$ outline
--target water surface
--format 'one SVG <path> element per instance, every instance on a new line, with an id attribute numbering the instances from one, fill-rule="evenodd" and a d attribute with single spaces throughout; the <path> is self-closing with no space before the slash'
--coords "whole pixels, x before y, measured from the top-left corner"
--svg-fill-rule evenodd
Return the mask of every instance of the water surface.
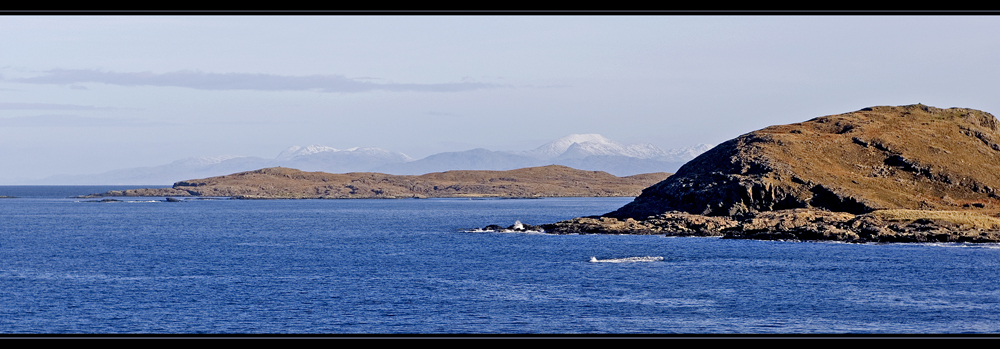
<path id="1" fill-rule="evenodd" d="M 633 198 L 561 198 L 506 200 L 432 199 L 410 200 L 201 200 L 175 203 L 123 197 L 132 202 L 98 203 L 52 195 L 15 195 L 23 199 L 0 199 L 0 332 L 5 333 L 508 333 L 1000 333 L 1000 250 L 996 244 L 883 244 L 808 243 L 644 236 L 469 233 L 463 231 L 492 224 L 542 223 L 612 211 Z M 633 257 L 658 257 L 618 263 L 589 262 Z"/>

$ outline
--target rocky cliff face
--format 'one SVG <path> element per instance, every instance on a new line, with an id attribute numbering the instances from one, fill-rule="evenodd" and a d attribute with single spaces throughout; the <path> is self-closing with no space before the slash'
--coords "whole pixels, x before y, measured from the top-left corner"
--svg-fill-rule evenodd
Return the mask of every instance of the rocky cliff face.
<path id="1" fill-rule="evenodd" d="M 997 119 L 991 114 L 977 110 L 960 108 L 941 109 L 918 104 L 898 107 L 880 106 L 843 114 L 820 117 L 801 123 L 773 126 L 746 134 L 717 146 L 681 167 L 676 174 L 646 189 L 631 203 L 604 216 L 608 217 L 641 219 L 671 211 L 713 216 L 749 217 L 762 212 L 800 208 L 809 208 L 861 214 L 880 209 L 960 210 L 967 209 L 992 212 L 1000 210 L 1000 133 Z"/>

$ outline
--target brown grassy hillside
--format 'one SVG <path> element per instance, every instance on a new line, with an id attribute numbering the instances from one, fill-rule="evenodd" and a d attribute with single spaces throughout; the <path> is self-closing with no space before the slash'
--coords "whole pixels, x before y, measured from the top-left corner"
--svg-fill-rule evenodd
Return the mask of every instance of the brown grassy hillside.
<path id="1" fill-rule="evenodd" d="M 122 191 L 113 191 L 93 196 L 220 196 L 244 198 L 287 198 L 291 199 L 320 198 L 327 199 L 350 198 L 508 197 L 597 197 L 636 196 L 643 189 L 668 177 L 670 173 L 654 173 L 623 177 L 618 177 L 602 171 L 584 171 L 556 165 L 503 171 L 451 171 L 414 176 L 391 175 L 378 173 L 359 173 L 333 174 L 321 172 L 305 172 L 294 169 L 277 167 L 197 180 L 182 181 L 167 189 L 137 189 Z"/>

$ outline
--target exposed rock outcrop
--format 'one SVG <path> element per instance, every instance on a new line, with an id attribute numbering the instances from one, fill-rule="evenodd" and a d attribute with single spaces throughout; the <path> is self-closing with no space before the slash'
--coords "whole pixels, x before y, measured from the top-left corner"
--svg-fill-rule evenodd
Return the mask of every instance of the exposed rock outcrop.
<path id="1" fill-rule="evenodd" d="M 647 235 L 688 236 L 722 236 L 725 229 L 734 227 L 738 225 L 737 221 L 728 217 L 712 217 L 681 212 L 669 212 L 639 220 L 630 218 L 620 219 L 609 217 L 582 217 L 560 222 L 540 225 L 545 232 L 556 234 L 624 234 Z"/>
<path id="2" fill-rule="evenodd" d="M 907 210 L 879 210 L 860 215 L 811 209 L 791 209 L 765 212 L 739 219 L 725 216 L 707 216 L 676 212 L 665 213 L 642 220 L 628 218 L 621 220 L 610 217 L 583 217 L 539 226 L 548 234 L 624 234 L 680 236 L 719 236 L 730 239 L 784 240 L 809 241 L 838 241 L 858 243 L 869 242 L 1000 242 L 1000 219 L 974 212 Z"/>
<path id="3" fill-rule="evenodd" d="M 514 224 L 505 228 L 501 226 L 497 225 L 491 225 L 487 226 L 482 229 L 477 229 L 471 232 L 517 232 L 521 233 L 526 232 L 542 232 L 544 231 L 541 227 L 528 224 L 524 224 L 517 220 Z"/>

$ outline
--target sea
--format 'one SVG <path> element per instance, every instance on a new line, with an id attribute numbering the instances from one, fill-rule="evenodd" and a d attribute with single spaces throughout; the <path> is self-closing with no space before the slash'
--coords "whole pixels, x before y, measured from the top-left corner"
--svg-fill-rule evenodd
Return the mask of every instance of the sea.
<path id="1" fill-rule="evenodd" d="M 761 241 L 695 237 L 469 232 L 487 225 L 538 224 L 613 211 L 634 198 L 262 200 L 201 199 L 167 203 L 163 198 L 119 198 L 122 202 L 99 202 L 74 196 L 136 186 L 0 186 L 0 195 L 18 197 L 0 199 L 0 334 L 184 334 L 375 335 L 428 334 L 588 335 L 859 334 L 998 334 L 1000 323 L 1000 244 L 855 244 L 824 242 Z"/>

